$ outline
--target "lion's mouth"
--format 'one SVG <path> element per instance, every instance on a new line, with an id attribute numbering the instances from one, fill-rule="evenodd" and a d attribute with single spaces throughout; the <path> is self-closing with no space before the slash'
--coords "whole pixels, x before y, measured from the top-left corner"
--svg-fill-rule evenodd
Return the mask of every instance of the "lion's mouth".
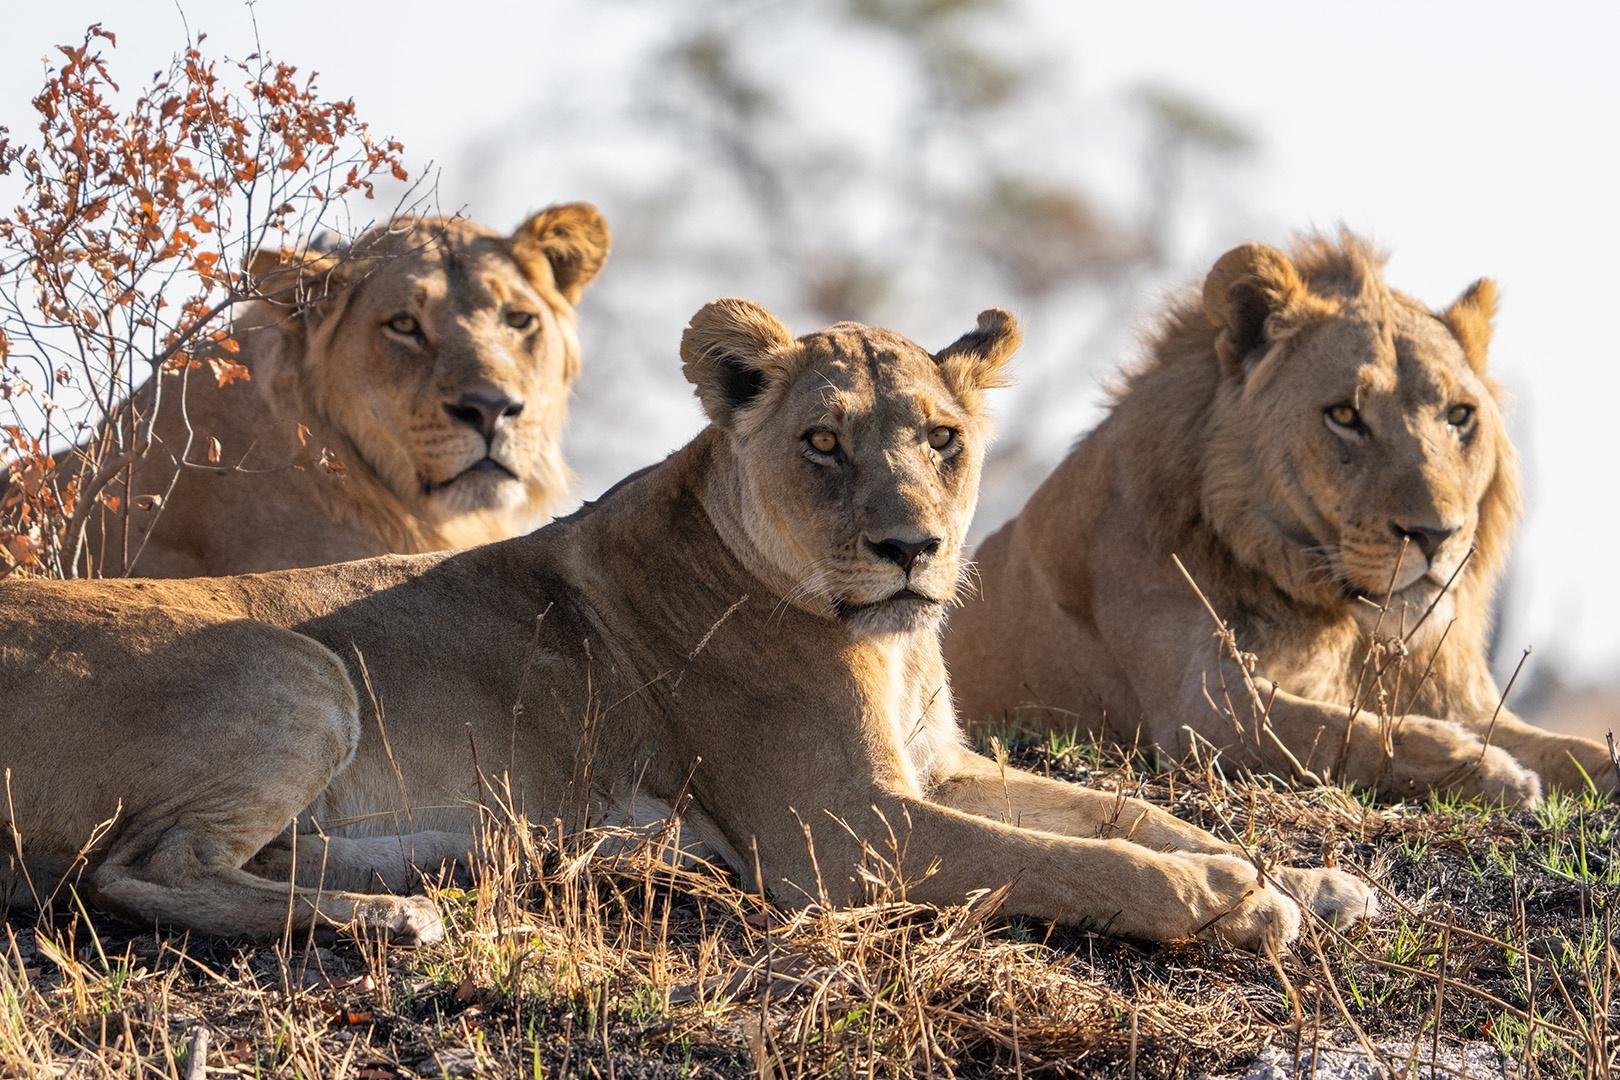
<path id="1" fill-rule="evenodd" d="M 503 463 L 487 455 L 444 481 L 423 480 L 424 494 L 430 495 L 448 488 L 460 481 L 471 476 L 495 472 L 505 473 L 509 479 L 517 479 L 515 472 Z"/>
<path id="2" fill-rule="evenodd" d="M 1428 599 L 1432 593 L 1444 591 L 1448 583 L 1431 573 L 1426 573 L 1407 584 L 1391 591 L 1386 588 L 1368 589 L 1347 585 L 1344 590 L 1346 600 L 1382 607 L 1388 602 L 1392 605 L 1404 600 Z"/>
<path id="3" fill-rule="evenodd" d="M 942 601 L 918 592 L 909 587 L 905 587 L 885 598 L 873 602 L 858 603 L 835 598 L 832 602 L 835 615 L 842 620 L 847 620 L 866 613 L 892 607 L 902 607 L 911 605 L 924 606 L 938 606 Z"/>

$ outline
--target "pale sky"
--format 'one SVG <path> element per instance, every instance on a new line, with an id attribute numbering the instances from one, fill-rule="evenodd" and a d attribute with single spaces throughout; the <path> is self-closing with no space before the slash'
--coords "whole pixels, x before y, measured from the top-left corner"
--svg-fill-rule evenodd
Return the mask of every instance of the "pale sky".
<path id="1" fill-rule="evenodd" d="M 1602 537 L 1620 535 L 1611 404 L 1620 401 L 1620 348 L 1605 338 L 1620 220 L 1616 118 L 1620 114 L 1619 7 L 1587 3 L 1359 4 L 1140 2 L 1102 5 L 1031 0 L 1031 25 L 1063 63 L 1062 75 L 1099 100 L 1149 81 L 1175 85 L 1242 121 L 1260 139 L 1260 158 L 1242 173 L 1249 219 L 1188 255 L 1189 266 L 1207 266 L 1225 247 L 1248 238 L 1283 243 L 1292 230 L 1346 222 L 1394 250 L 1388 274 L 1393 285 L 1439 307 L 1481 274 L 1496 277 L 1503 297 L 1492 364 L 1516 401 L 1515 429 L 1525 460 L 1529 514 L 1520 538 L 1504 646 L 1513 656 L 1524 643 L 1564 659 L 1589 678 L 1620 678 L 1620 571 L 1601 553 Z M 261 0 L 255 10 L 265 44 L 278 58 L 318 72 L 326 94 L 354 97 L 374 129 L 401 137 L 414 160 L 433 159 L 442 169 L 441 204 L 505 228 L 548 201 L 593 197 L 563 159 L 519 185 L 458 168 L 476 145 L 507 129 L 522 131 L 560 63 L 611 80 L 629 42 L 658 34 L 659 4 L 425 2 L 398 0 L 387 8 L 305 0 Z M 52 44 L 77 40 L 88 22 L 100 20 L 120 35 L 115 69 L 138 83 L 182 44 L 179 9 L 164 0 L 13 2 L 0 41 L 0 125 L 32 135 L 31 98 Z M 213 52 L 240 56 L 250 50 L 244 9 L 222 0 L 184 4 L 192 27 L 209 31 Z M 805 78 L 838 84 L 846 58 L 824 52 L 795 59 Z M 684 318 L 705 298 L 675 295 L 667 329 L 671 358 Z M 1057 434 L 1066 442 L 1096 421 L 1095 407 L 1080 407 Z M 574 440 L 624 438 L 623 433 L 574 432 Z M 637 238 L 620 231 L 614 241 L 621 252 Z M 670 448 L 650 444 L 646 461 Z M 581 318 L 589 342 L 588 303 Z"/>

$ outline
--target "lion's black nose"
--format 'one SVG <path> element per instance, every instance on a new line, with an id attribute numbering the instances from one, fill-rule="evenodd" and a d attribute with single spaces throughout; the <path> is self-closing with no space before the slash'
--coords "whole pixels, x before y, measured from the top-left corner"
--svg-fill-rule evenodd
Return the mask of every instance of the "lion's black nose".
<path id="1" fill-rule="evenodd" d="M 1409 541 L 1420 549 L 1426 558 L 1432 559 L 1441 544 L 1457 531 L 1456 527 L 1439 527 L 1402 524 L 1392 520 L 1390 524 L 1390 529 L 1398 539 L 1404 539 Z"/>
<path id="2" fill-rule="evenodd" d="M 919 540 L 908 540 L 893 537 L 880 540 L 865 539 L 869 550 L 883 560 L 891 562 L 899 566 L 908 573 L 918 561 L 934 554 L 940 547 L 941 539 L 937 537 L 929 537 Z"/>
<path id="3" fill-rule="evenodd" d="M 488 440 L 493 438 L 502 421 L 520 415 L 524 408 L 523 402 L 496 392 L 487 394 L 475 393 L 464 394 L 454 402 L 446 402 L 443 407 L 445 411 L 452 419 L 475 428 Z"/>

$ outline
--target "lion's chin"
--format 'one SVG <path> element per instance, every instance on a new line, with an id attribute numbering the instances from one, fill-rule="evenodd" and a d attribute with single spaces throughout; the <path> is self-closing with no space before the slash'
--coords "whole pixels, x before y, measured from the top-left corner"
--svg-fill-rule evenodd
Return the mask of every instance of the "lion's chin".
<path id="1" fill-rule="evenodd" d="M 525 484 L 507 467 L 489 458 L 485 458 L 446 481 L 426 484 L 424 493 L 434 512 L 440 516 L 487 511 L 501 511 L 515 509 L 523 503 L 527 496 Z"/>
<path id="2" fill-rule="evenodd" d="M 1349 601 L 1358 622 L 1370 632 L 1375 626 L 1382 636 L 1409 634 L 1425 616 L 1424 631 L 1432 627 L 1442 627 L 1451 620 L 1452 593 L 1446 591 L 1444 583 L 1425 576 L 1385 596 L 1382 589 L 1350 592 Z"/>
<path id="3" fill-rule="evenodd" d="M 890 597 L 874 602 L 833 601 L 835 616 L 857 637 L 913 633 L 936 627 L 945 606 L 940 601 L 905 588 Z"/>

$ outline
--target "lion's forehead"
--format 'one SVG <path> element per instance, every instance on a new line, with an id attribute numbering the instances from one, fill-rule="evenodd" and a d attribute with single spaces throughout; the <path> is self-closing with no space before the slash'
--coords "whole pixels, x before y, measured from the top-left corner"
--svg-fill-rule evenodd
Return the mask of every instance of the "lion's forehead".
<path id="1" fill-rule="evenodd" d="M 1406 312 L 1396 323 L 1394 342 L 1394 394 L 1408 407 L 1438 407 L 1451 403 L 1460 396 L 1478 395 L 1480 389 L 1460 345 L 1446 327 L 1436 318 L 1426 312 Z"/>
<path id="2" fill-rule="evenodd" d="M 806 353 L 806 363 L 796 382 L 801 392 L 812 396 L 833 418 L 878 417 L 900 422 L 925 419 L 927 415 L 939 412 L 951 396 L 932 357 L 919 346 L 893 333 L 851 324 L 841 325 L 799 340 Z"/>
<path id="3" fill-rule="evenodd" d="M 513 261 L 500 252 L 465 252 L 457 258 L 443 251 L 423 251 L 411 256 L 399 258 L 368 282 L 367 294 L 376 302 L 418 305 L 423 308 L 446 307 L 461 313 L 499 308 L 516 301 L 538 303 L 541 297 Z"/>
<path id="4" fill-rule="evenodd" d="M 355 246 L 355 250 L 390 257 L 414 257 L 448 252 L 457 256 L 503 249 L 504 241 L 493 230 L 468 220 L 431 217 L 399 217 L 361 237 Z"/>
<path id="5" fill-rule="evenodd" d="M 1340 318 L 1330 320 L 1307 339 L 1305 363 L 1295 366 L 1308 372 L 1313 381 L 1334 370 L 1343 383 L 1336 391 L 1353 395 L 1363 407 L 1376 399 L 1394 399 L 1404 407 L 1429 407 L 1474 390 L 1475 379 L 1460 346 L 1441 321 L 1428 312 L 1401 305 L 1375 318 Z"/>
<path id="6" fill-rule="evenodd" d="M 959 410 L 940 386 L 918 379 L 884 377 L 875 388 L 871 384 L 848 387 L 826 382 L 808 384 L 811 410 L 819 414 L 819 418 L 849 432 L 886 442 L 903 435 L 908 438 L 926 423 L 959 419 Z"/>

